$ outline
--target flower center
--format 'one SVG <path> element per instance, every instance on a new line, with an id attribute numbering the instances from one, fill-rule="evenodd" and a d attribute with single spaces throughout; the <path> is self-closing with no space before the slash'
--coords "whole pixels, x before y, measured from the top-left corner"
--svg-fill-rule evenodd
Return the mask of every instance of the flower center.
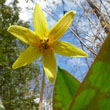
<path id="1" fill-rule="evenodd" d="M 43 38 L 45 39 L 41 40 L 41 46 L 45 49 L 47 49 L 48 48 L 48 44 L 49 40 L 48 38 Z"/>

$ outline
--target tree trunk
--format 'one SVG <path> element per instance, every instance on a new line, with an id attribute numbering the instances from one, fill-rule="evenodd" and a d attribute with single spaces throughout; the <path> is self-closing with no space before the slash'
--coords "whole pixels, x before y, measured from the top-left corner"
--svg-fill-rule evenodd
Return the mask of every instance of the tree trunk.
<path id="1" fill-rule="evenodd" d="M 87 1 L 90 6 L 94 11 L 96 15 L 100 21 L 101 24 L 104 29 L 104 30 L 106 33 L 107 35 L 110 31 L 110 19 L 107 11 L 108 11 L 104 5 L 102 1 L 101 2 L 97 0 L 87 0 Z M 109 5 L 109 4 L 108 3 L 108 5 Z"/>

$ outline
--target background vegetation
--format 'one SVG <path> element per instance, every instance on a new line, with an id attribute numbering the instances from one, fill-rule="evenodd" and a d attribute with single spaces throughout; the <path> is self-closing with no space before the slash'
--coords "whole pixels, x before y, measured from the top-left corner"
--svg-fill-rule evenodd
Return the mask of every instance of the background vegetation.
<path id="1" fill-rule="evenodd" d="M 0 96 L 3 104 L 6 109 L 7 110 L 30 110 L 34 108 L 35 106 L 37 109 L 37 105 L 34 100 L 35 99 L 39 96 L 39 79 L 36 77 L 39 75 L 40 71 L 40 69 L 38 65 L 34 63 L 31 64 L 25 67 L 15 70 L 12 69 L 12 65 L 13 63 L 19 55 L 21 51 L 25 48 L 26 48 L 26 45 L 19 41 L 17 39 L 7 32 L 8 27 L 15 24 L 23 26 L 29 28 L 29 22 L 25 22 L 21 20 L 20 21 L 19 14 L 20 8 L 18 7 L 17 6 L 18 1 L 17 0 L 13 0 L 15 1 L 11 3 L 11 6 L 9 6 L 5 5 L 6 0 L 2 0 L 1 2 L 0 0 Z M 35 87 L 33 86 L 32 88 L 32 82 L 34 83 Z"/>

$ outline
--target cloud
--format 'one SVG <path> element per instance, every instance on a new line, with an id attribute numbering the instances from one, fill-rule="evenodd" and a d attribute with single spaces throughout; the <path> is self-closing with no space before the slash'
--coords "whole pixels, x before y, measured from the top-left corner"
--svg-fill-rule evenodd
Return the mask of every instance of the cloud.
<path id="1" fill-rule="evenodd" d="M 83 59 L 82 61 L 81 58 L 72 58 L 68 60 L 67 63 L 68 65 L 72 67 L 75 66 L 86 66 L 86 64 Z"/>
<path id="2" fill-rule="evenodd" d="M 53 2 L 54 1 L 55 3 L 59 3 L 59 0 L 48 0 L 49 1 L 41 0 L 33 0 L 35 2 L 31 2 L 33 1 L 29 0 L 28 1 L 27 3 L 26 0 L 18 0 L 18 2 L 17 6 L 21 8 L 21 10 L 19 14 L 20 19 L 24 21 L 30 21 L 32 25 L 33 19 L 33 14 L 34 8 L 37 2 L 38 3 L 39 3 L 41 8 L 44 9 L 48 8 L 47 7 L 47 5 L 51 5 L 51 7 L 55 9 Z M 12 6 L 11 5 L 10 3 L 14 1 L 15 0 L 7 0 L 5 4 L 8 5 Z M 50 27 L 53 27 L 51 25 L 56 23 L 55 22 L 54 20 L 52 23 L 53 24 L 50 24 Z M 43 11 L 44 12 L 46 17 L 48 17 L 47 13 L 46 13 Z M 50 21 L 48 22 L 50 23 Z"/>
<path id="3" fill-rule="evenodd" d="M 25 0 L 19 0 L 17 6 L 21 8 L 19 15 L 20 19 L 26 21 L 30 21 L 28 20 L 32 19 L 33 15 L 32 11 L 33 13 L 33 8 L 35 5 L 35 3 L 33 3 L 29 0 L 29 1 L 27 4 Z M 7 0 L 5 4 L 11 6 L 12 8 L 11 2 L 12 4 L 14 0 Z M 27 9 L 29 8 L 31 8 L 32 9 Z M 27 8 L 27 7 L 28 7 L 28 8 Z"/>
<path id="4" fill-rule="evenodd" d="M 28 21 L 30 21 L 33 17 L 33 9 L 35 5 L 35 4 L 30 1 L 26 3 L 25 0 L 19 0 L 18 6 L 22 9 L 20 12 L 19 16 L 21 20 Z M 29 8 L 29 9 L 28 10 L 28 8 Z"/>

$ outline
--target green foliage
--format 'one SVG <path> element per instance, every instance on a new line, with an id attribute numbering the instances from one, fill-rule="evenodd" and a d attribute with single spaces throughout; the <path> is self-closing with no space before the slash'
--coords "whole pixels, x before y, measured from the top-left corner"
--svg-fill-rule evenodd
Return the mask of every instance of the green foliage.
<path id="1" fill-rule="evenodd" d="M 17 0 L 14 0 L 14 2 L 12 2 L 12 7 L 4 5 L 5 1 L 6 0 L 2 0 L 1 2 L 0 0 L 0 95 L 2 99 L 3 105 L 5 106 L 6 110 L 29 110 L 34 108 L 38 106 L 34 101 L 34 100 L 39 94 L 39 81 L 36 76 L 40 73 L 40 70 L 38 66 L 34 63 L 20 69 L 14 70 L 12 69 L 12 65 L 13 63 L 19 55 L 21 50 L 22 50 L 27 47 L 25 45 L 17 40 L 15 40 L 17 39 L 7 32 L 8 27 L 15 24 L 20 25 L 25 27 L 29 27 L 29 23 L 28 22 L 24 22 L 19 19 L 19 9 L 17 6 Z M 32 82 L 33 80 L 36 82 L 35 85 L 36 87 L 33 86 L 34 89 L 32 91 L 31 88 L 32 88 L 30 84 L 31 80 Z"/>
<path id="2" fill-rule="evenodd" d="M 59 68 L 58 73 L 58 74 L 55 85 L 54 93 L 53 97 L 54 101 L 53 102 L 53 106 L 54 110 L 67 110 L 67 106 L 69 107 L 68 110 L 109 110 L 110 108 L 110 56 L 110 36 L 109 34 L 103 45 L 91 68 L 90 69 L 84 80 L 80 85 L 80 88 L 79 85 L 75 86 L 76 82 L 76 80 L 74 80 L 74 78 L 70 80 L 69 78 L 68 80 L 68 73 L 64 70 Z M 71 98 L 73 97 L 73 99 L 70 105 L 69 104 L 70 102 L 69 97 Z M 72 95 L 74 96 L 70 95 L 70 93 L 74 94 Z M 73 85 L 73 88 L 69 88 L 72 87 Z M 69 92 L 70 91 L 71 91 L 73 92 Z M 66 80 L 66 84 L 65 82 Z M 77 89 L 77 93 L 76 91 Z M 66 105 L 67 104 L 69 105 Z"/>
<path id="3" fill-rule="evenodd" d="M 103 45 L 101 49 L 92 66 L 83 82 L 80 87 L 76 95 L 73 99 L 72 103 L 70 107 L 70 110 L 109 110 L 110 108 L 110 83 L 109 85 L 110 81 L 110 56 L 109 58 L 110 54 L 110 36 L 109 34 Z"/>
<path id="4" fill-rule="evenodd" d="M 64 70 L 59 67 L 58 70 L 57 78 L 55 84 L 54 88 L 53 101 L 53 109 L 56 110 L 68 110 L 68 108 L 71 102 L 73 97 L 78 89 L 80 85 L 80 82 L 71 75 L 71 74 Z"/>

